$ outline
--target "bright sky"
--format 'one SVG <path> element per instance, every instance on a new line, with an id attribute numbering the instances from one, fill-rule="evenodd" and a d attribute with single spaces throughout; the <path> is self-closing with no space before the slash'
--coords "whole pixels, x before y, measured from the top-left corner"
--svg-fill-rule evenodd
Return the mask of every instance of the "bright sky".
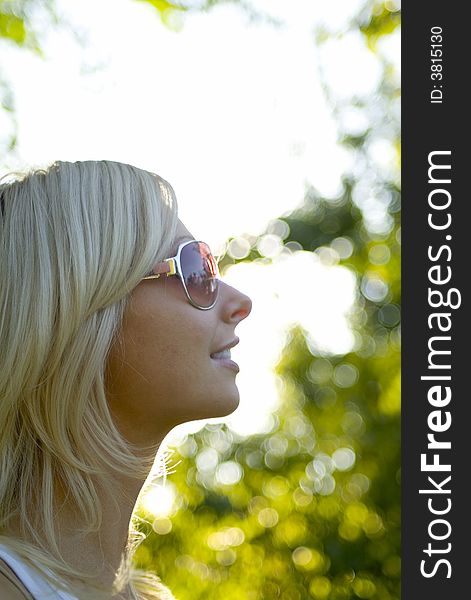
<path id="1" fill-rule="evenodd" d="M 1 44 L 2 67 L 15 92 L 19 130 L 18 154 L 7 164 L 0 159 L 2 171 L 64 160 L 108 159 L 126 162 L 157 173 L 172 183 L 178 197 L 180 217 L 195 236 L 206 241 L 217 251 L 229 236 L 261 233 L 269 221 L 301 204 L 306 184 L 313 184 L 324 196 L 338 195 L 341 174 L 351 167 L 351 157 L 336 144 L 337 131 L 318 82 L 317 67 L 320 59 L 336 93 L 348 95 L 373 89 L 380 74 L 376 58 L 365 48 L 360 36 L 349 35 L 341 42 L 326 47 L 320 57 L 313 43 L 312 32 L 317 22 L 337 29 L 357 10 L 360 0 L 292 0 L 253 0 L 253 6 L 285 21 L 284 27 L 250 22 L 236 6 L 224 5 L 209 13 L 188 15 L 180 32 L 167 31 L 150 5 L 130 0 L 57 0 L 58 9 L 87 41 L 83 49 L 68 31 L 50 32 L 44 42 L 46 61 Z M 280 256 L 272 266 L 239 265 L 230 269 L 226 279 L 253 298 L 253 315 L 237 328 L 242 343 L 232 352 L 241 369 L 238 379 L 242 404 L 227 423 L 240 434 L 262 431 L 270 428 L 270 411 L 277 403 L 277 386 L 271 370 L 282 348 L 286 327 L 298 321 L 309 333 L 315 346 L 326 352 L 342 354 L 352 348 L 353 340 L 346 318 L 354 297 L 354 277 L 345 268 L 327 265 L 316 255 L 303 252 Z M 187 431 L 200 429 L 202 421 L 177 428 L 166 440 L 178 440 Z M 400 60 L 397 35 L 383 50 Z M 352 128 L 360 117 L 352 115 Z"/>

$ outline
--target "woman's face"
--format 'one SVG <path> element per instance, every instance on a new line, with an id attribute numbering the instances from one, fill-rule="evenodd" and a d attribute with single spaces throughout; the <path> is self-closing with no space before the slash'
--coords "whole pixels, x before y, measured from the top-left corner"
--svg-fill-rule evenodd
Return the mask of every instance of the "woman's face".
<path id="1" fill-rule="evenodd" d="M 183 286 L 178 277 L 173 277 L 142 281 L 133 292 L 125 313 L 121 333 L 122 344 L 116 343 L 111 349 L 107 366 L 107 393 L 113 418 L 123 435 L 132 443 L 142 446 L 157 444 L 175 425 L 192 420 L 224 416 L 233 412 L 239 404 L 239 393 L 235 382 L 236 370 L 226 361 L 210 356 L 236 342 L 235 327 L 251 312 L 251 299 L 225 283 L 220 282 L 219 299 L 211 310 L 199 310 L 188 302 Z M 172 256 L 176 255 L 179 243 L 194 238 L 179 220 Z"/>

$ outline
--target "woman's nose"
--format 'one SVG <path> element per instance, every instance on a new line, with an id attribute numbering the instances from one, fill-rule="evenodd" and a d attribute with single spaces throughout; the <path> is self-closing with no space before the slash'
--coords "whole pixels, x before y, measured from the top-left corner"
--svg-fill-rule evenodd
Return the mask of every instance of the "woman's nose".
<path id="1" fill-rule="evenodd" d="M 246 318 L 250 313 L 252 309 L 252 302 L 249 297 L 226 283 L 220 282 L 221 287 L 220 294 L 220 298 L 223 314 L 223 319 L 228 322 L 236 323 L 236 324 Z"/>

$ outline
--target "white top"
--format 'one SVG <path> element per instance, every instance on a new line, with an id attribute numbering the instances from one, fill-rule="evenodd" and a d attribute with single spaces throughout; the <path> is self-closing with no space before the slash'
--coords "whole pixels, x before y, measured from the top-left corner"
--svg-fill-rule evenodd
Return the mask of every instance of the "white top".
<path id="1" fill-rule="evenodd" d="M 34 569 L 23 562 L 22 558 L 14 551 L 0 543 L 0 557 L 11 569 L 33 596 L 35 600 L 79 600 L 74 596 L 72 596 L 64 591 L 56 589 Z"/>

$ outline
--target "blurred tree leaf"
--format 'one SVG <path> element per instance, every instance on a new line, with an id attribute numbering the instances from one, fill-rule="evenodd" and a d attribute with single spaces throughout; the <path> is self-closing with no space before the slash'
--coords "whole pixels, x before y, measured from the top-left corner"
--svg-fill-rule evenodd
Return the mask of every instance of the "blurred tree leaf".
<path id="1" fill-rule="evenodd" d="M 278 20 L 270 16 L 267 12 L 258 10 L 253 7 L 251 3 L 244 0 L 186 0 L 178 3 L 165 0 L 133 0 L 149 4 L 155 8 L 159 15 L 163 24 L 169 28 L 175 30 L 179 30 L 184 26 L 179 17 L 186 13 L 193 13 L 208 12 L 218 6 L 230 4 L 236 5 L 251 21 L 262 21 L 276 25 L 280 24 Z"/>
<path id="2" fill-rule="evenodd" d="M 375 51 L 377 42 L 382 37 L 391 33 L 398 27 L 400 26 L 401 20 L 400 10 L 390 10 L 387 6 L 388 3 L 379 2 L 373 8 L 373 13 L 371 18 L 368 23 L 360 27 L 360 31 L 366 36 L 368 46 L 370 50 Z"/>
<path id="3" fill-rule="evenodd" d="M 0 37 L 6 38 L 15 42 L 21 47 L 24 43 L 26 38 L 25 21 L 14 14 L 8 13 L 0 13 Z"/>

